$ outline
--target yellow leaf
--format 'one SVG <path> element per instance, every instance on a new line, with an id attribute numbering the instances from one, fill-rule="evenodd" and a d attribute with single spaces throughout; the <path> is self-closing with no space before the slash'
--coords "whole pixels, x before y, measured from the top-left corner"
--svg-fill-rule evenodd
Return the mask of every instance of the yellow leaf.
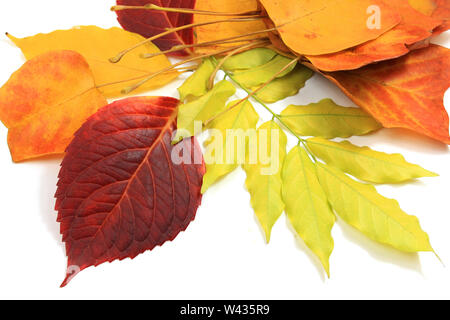
<path id="1" fill-rule="evenodd" d="M 344 221 L 357 229 L 370 238 L 380 243 L 385 244 L 402 251 L 410 253 L 424 251 L 429 252 L 433 251 L 429 241 L 429 237 L 421 228 L 417 217 L 408 215 L 401 209 L 397 201 L 381 196 L 372 185 L 363 184 L 352 179 L 337 169 L 319 163 L 317 164 L 319 180 L 327 195 L 329 201 L 334 209 Z"/>
<path id="2" fill-rule="evenodd" d="M 435 177 L 438 175 L 425 169 L 417 165 L 408 163 L 401 154 L 388 154 L 381 152 L 374 151 L 367 147 L 359 147 L 354 145 L 347 141 L 339 142 L 334 142 L 320 138 L 314 138 L 307 141 L 309 147 L 314 154 L 323 160 L 328 164 L 338 168 L 343 171 L 352 175 L 361 180 L 374 183 L 400 183 L 423 177 Z"/>
<path id="3" fill-rule="evenodd" d="M 259 117 L 250 102 L 247 101 L 235 107 L 237 101 L 232 101 L 227 107 L 229 110 L 212 121 L 209 126 L 211 137 L 205 144 L 206 149 L 205 151 L 206 173 L 203 180 L 202 193 L 205 193 L 209 187 L 225 176 L 233 171 L 240 165 L 245 163 L 245 156 L 247 147 L 250 139 L 256 139 L 256 135 L 252 135 L 256 130 L 247 131 L 247 130 L 256 128 Z"/>
<path id="4" fill-rule="evenodd" d="M 118 52 L 137 44 L 146 39 L 138 35 L 116 27 L 107 30 L 94 26 L 82 26 L 67 30 L 61 30 L 46 34 L 41 34 L 21 39 L 8 35 L 11 40 L 21 49 L 28 60 L 43 53 L 53 50 L 72 50 L 80 53 L 87 61 L 94 75 L 95 82 L 97 86 L 130 79 L 134 80 L 99 88 L 106 97 L 113 98 L 121 95 L 121 91 L 124 87 L 134 84 L 149 74 L 166 68 L 171 65 L 169 60 L 163 55 L 158 56 L 151 59 L 143 59 L 139 56 L 144 53 L 156 53 L 160 50 L 151 43 L 136 49 L 128 54 L 117 64 L 110 63 L 109 58 L 116 56 Z M 170 72 L 154 78 L 138 89 L 137 92 L 143 92 L 163 86 L 178 76 L 178 72 Z"/>
<path id="5" fill-rule="evenodd" d="M 361 109 L 357 108 L 352 108 L 339 106 L 330 99 L 324 99 L 322 101 L 305 106 L 296 106 L 292 105 L 285 109 L 281 114 L 283 121 L 298 134 L 302 136 L 317 136 L 327 138 L 334 138 L 338 137 L 345 138 L 355 135 L 363 135 L 379 129 L 383 127 L 367 113 Z"/>
<path id="6" fill-rule="evenodd" d="M 208 92 L 208 82 L 211 76 L 215 69 L 215 66 L 211 59 L 205 59 L 199 67 L 183 84 L 178 90 L 180 95 L 180 101 L 184 102 L 188 97 L 189 99 L 192 97 L 194 98 L 202 96 Z"/>
<path id="7" fill-rule="evenodd" d="M 223 65 L 224 69 L 232 71 L 242 69 L 249 69 L 253 68 L 258 67 L 267 63 L 273 59 L 277 54 L 275 51 L 267 48 L 255 48 L 232 56 L 225 61 Z"/>
<path id="8" fill-rule="evenodd" d="M 302 147 L 297 146 L 287 155 L 283 170 L 283 199 L 286 205 L 286 213 L 292 225 L 299 236 L 303 239 L 306 244 L 319 258 L 329 277 L 330 273 L 329 258 L 334 248 L 334 243 L 331 232 L 335 222 L 335 217 L 328 202 L 327 197 L 318 180 L 316 167 Z"/>
<path id="9" fill-rule="evenodd" d="M 260 126 L 257 131 L 258 139 L 256 144 L 248 146 L 247 161 L 242 167 L 247 173 L 246 185 L 251 197 L 251 203 L 257 217 L 265 233 L 267 242 L 270 242 L 271 232 L 274 225 L 284 211 L 284 205 L 281 193 L 282 182 L 281 177 L 281 172 L 286 152 L 287 137 L 278 125 L 273 121 L 269 121 Z"/>
<path id="10" fill-rule="evenodd" d="M 173 142 L 177 142 L 184 138 L 190 137 L 196 134 L 195 129 L 195 122 L 198 121 L 203 123 L 224 111 L 226 102 L 236 91 L 235 87 L 230 82 L 223 80 L 215 85 L 213 89 L 201 98 L 179 106 L 177 125 L 178 128 L 176 137 Z"/>
<path id="11" fill-rule="evenodd" d="M 270 80 L 280 71 L 293 61 L 293 60 L 278 54 L 276 57 L 267 63 L 258 67 L 253 68 L 245 70 L 239 70 L 234 73 L 234 77 L 238 83 L 247 87 L 248 88 L 258 86 Z M 277 78 L 283 77 L 291 72 L 297 65 L 294 63 L 282 73 L 277 76 Z"/>
<path id="12" fill-rule="evenodd" d="M 298 94 L 299 90 L 303 88 L 308 80 L 312 77 L 314 73 L 309 69 L 305 67 L 301 66 L 297 66 L 293 71 L 283 77 L 274 80 L 256 94 L 259 99 L 266 103 L 274 103 L 278 101 L 282 100 L 288 97 Z M 254 86 L 253 90 L 257 90 L 259 88 Z"/>

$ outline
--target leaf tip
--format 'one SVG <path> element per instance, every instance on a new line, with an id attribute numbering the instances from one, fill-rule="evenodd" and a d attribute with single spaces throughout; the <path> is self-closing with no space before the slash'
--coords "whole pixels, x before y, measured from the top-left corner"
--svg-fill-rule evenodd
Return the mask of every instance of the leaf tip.
<path id="1" fill-rule="evenodd" d="M 78 273 L 82 271 L 81 270 L 79 267 L 70 266 L 67 268 L 66 275 L 66 276 L 63 282 L 61 283 L 60 288 L 65 288 Z"/>

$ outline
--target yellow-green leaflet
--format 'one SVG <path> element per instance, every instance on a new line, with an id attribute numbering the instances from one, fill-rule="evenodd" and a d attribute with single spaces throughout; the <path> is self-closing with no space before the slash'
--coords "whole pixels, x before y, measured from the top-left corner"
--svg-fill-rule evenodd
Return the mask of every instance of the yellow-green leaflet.
<path id="1" fill-rule="evenodd" d="M 297 94 L 301 88 L 305 86 L 307 80 L 308 80 L 312 77 L 314 73 L 309 69 L 303 66 L 298 65 L 293 71 L 281 78 L 279 78 L 273 81 L 255 95 L 261 100 L 266 103 L 274 103 L 278 101 L 282 100 L 290 96 L 293 96 Z M 257 87 L 254 87 L 253 90 L 257 90 Z"/>
<path id="2" fill-rule="evenodd" d="M 247 101 L 235 106 L 238 101 L 234 101 L 228 104 L 227 108 L 233 107 L 233 108 L 218 117 L 209 124 L 208 128 L 215 130 L 210 130 L 211 137 L 205 144 L 205 151 L 206 173 L 203 180 L 202 193 L 205 193 L 209 187 L 229 173 L 233 171 L 241 164 L 245 163 L 245 154 L 249 139 L 253 139 L 252 143 L 255 143 L 256 136 L 255 131 L 259 117 L 251 103 Z M 248 129 L 254 129 L 248 132 Z"/>
<path id="3" fill-rule="evenodd" d="M 257 144 L 249 145 L 248 148 L 247 160 L 243 167 L 247 175 L 246 186 L 251 196 L 251 203 L 257 217 L 265 233 L 267 242 L 270 242 L 271 232 L 274 225 L 284 211 L 284 204 L 282 200 L 281 189 L 282 185 L 281 172 L 286 152 L 287 139 L 286 135 L 274 121 L 269 121 L 260 126 L 257 131 L 258 138 Z"/>
<path id="4" fill-rule="evenodd" d="M 352 179 L 348 176 L 334 167 L 317 163 L 319 180 L 327 195 L 330 203 L 334 209 L 343 220 L 357 229 L 370 238 L 380 243 L 389 245 L 399 250 L 406 252 L 433 251 L 429 241 L 429 237 L 421 228 L 418 219 L 414 216 L 407 215 L 400 207 L 397 201 L 381 196 L 372 185 L 363 184 Z"/>
<path id="5" fill-rule="evenodd" d="M 327 197 L 318 180 L 316 167 L 302 147 L 297 146 L 287 155 L 283 170 L 283 199 L 286 206 L 285 210 L 290 221 L 296 232 L 304 241 L 309 248 L 318 256 L 329 277 L 330 273 L 329 258 L 334 248 L 334 243 L 331 232 L 335 222 L 335 217 L 328 202 Z"/>
<path id="6" fill-rule="evenodd" d="M 408 163 L 401 154 L 388 154 L 372 150 L 367 147 L 359 147 L 354 145 L 347 141 L 339 142 L 334 142 L 320 138 L 312 138 L 307 141 L 309 147 L 313 153 L 327 163 L 336 167 L 356 177 L 361 180 L 374 183 L 399 183 L 422 177 L 433 177 L 437 176 L 435 173 L 428 171 L 417 165 Z"/>
<path id="7" fill-rule="evenodd" d="M 258 67 L 246 70 L 238 71 L 234 72 L 234 77 L 237 82 L 246 87 L 249 88 L 261 85 L 272 79 L 276 74 L 289 64 L 293 60 L 280 55 L 277 55 L 276 57 L 267 63 Z M 288 74 L 295 68 L 296 64 L 294 63 L 277 77 L 280 78 Z"/>
<path id="8" fill-rule="evenodd" d="M 228 81 L 221 81 L 215 85 L 213 89 L 203 96 L 198 99 L 188 103 L 179 106 L 177 124 L 178 126 L 177 135 L 173 142 L 177 142 L 185 138 L 195 135 L 194 129 L 194 122 L 199 121 L 204 122 L 210 119 L 224 111 L 226 102 L 236 91 L 235 87 Z"/>
<path id="9" fill-rule="evenodd" d="M 202 96 L 208 92 L 208 88 L 207 85 L 210 77 L 215 70 L 215 66 L 210 58 L 204 60 L 197 70 L 188 78 L 178 90 L 180 95 L 180 101 L 184 102 L 188 98 L 191 96 L 196 97 Z"/>
<path id="10" fill-rule="evenodd" d="M 338 137 L 346 138 L 355 135 L 363 135 L 382 128 L 382 126 L 367 113 L 361 109 L 357 108 L 352 108 L 339 106 L 330 99 L 324 99 L 322 101 L 305 106 L 295 106 L 291 105 L 282 112 L 281 116 L 284 122 L 288 125 L 298 134 L 302 136 L 316 136 L 330 139 Z"/>
<path id="11" fill-rule="evenodd" d="M 255 48 L 233 56 L 227 59 L 223 65 L 224 69 L 232 71 L 240 69 L 249 69 L 253 68 L 258 67 L 267 63 L 273 59 L 277 54 L 276 52 L 270 49 L 266 48 Z"/>

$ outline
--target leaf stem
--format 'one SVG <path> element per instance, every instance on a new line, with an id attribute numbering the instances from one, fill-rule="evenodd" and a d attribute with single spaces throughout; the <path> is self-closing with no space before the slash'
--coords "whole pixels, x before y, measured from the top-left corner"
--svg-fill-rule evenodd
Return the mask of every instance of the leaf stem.
<path id="1" fill-rule="evenodd" d="M 132 51 L 141 46 L 163 37 L 170 34 L 187 29 L 208 25 L 222 23 L 242 22 L 251 21 L 262 19 L 262 16 L 245 16 L 245 17 L 226 19 L 207 22 L 199 23 L 195 23 L 182 26 L 175 28 L 171 28 L 166 31 L 154 36 L 147 39 L 119 53 L 115 57 L 108 59 L 112 63 L 117 63 L 128 53 Z"/>
<path id="2" fill-rule="evenodd" d="M 168 12 L 178 13 L 193 14 L 202 15 L 225 16 L 240 16 L 257 15 L 261 13 L 261 11 L 257 11 L 240 13 L 234 13 L 216 12 L 212 11 L 198 10 L 187 8 L 174 8 L 164 7 L 158 6 L 154 4 L 148 4 L 143 6 L 135 6 L 117 5 L 112 7 L 110 11 L 133 10 L 150 10 Z"/>
<path id="3" fill-rule="evenodd" d="M 226 70 L 222 70 L 225 74 L 228 77 L 240 88 L 248 93 L 248 97 L 244 99 L 247 100 L 251 97 L 267 110 L 268 112 L 272 114 L 273 118 L 271 119 L 277 119 L 280 124 L 296 138 L 299 140 L 299 144 L 303 144 L 304 148 L 313 160 L 315 162 L 317 162 L 317 159 L 311 151 L 308 146 L 306 140 L 301 137 L 292 129 L 285 123 L 281 116 L 276 113 L 269 107 L 260 99 L 256 96 L 254 91 L 253 93 L 243 85 L 237 81 L 231 73 Z M 212 57 L 214 64 L 218 64 L 217 58 Z M 281 74 L 284 70 L 280 71 Z"/>

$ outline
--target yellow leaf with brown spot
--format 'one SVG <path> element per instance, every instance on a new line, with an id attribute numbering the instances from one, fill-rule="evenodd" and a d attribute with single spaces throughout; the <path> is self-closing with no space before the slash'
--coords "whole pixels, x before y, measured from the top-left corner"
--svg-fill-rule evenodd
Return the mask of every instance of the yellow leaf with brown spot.
<path id="1" fill-rule="evenodd" d="M 107 101 L 95 87 L 94 78 L 87 62 L 81 55 L 73 51 L 52 51 L 36 57 L 25 63 L 9 80 L 0 90 L 0 119 L 9 130 L 8 135 L 8 142 L 13 161 L 18 162 L 47 155 L 64 153 L 74 134 L 88 118 L 100 108 L 106 105 Z"/>
<path id="2" fill-rule="evenodd" d="M 284 42 L 292 51 L 304 55 L 319 55 L 337 52 L 353 47 L 377 38 L 381 35 L 394 27 L 401 21 L 401 17 L 381 0 L 307 0 L 303 1 L 293 0 L 260 0 Z"/>
<path id="3" fill-rule="evenodd" d="M 67 30 L 60 30 L 47 34 L 41 34 L 21 39 L 8 35 L 11 40 L 21 49 L 28 60 L 43 53 L 53 50 L 72 50 L 80 53 L 87 61 L 93 73 L 95 82 L 99 89 L 107 98 L 120 97 L 122 89 L 146 77 L 151 73 L 159 71 L 171 65 L 170 61 L 163 55 L 156 56 L 150 59 L 142 59 L 140 55 L 147 53 L 157 53 L 161 51 L 154 45 L 149 43 L 136 49 L 124 56 L 120 62 L 113 64 L 108 60 L 123 50 L 133 46 L 146 39 L 141 36 L 116 27 L 109 29 L 104 29 L 94 26 L 82 26 Z M 134 93 L 143 92 L 163 86 L 177 77 L 178 73 L 174 71 L 156 77 L 137 89 Z M 116 82 L 121 82 L 119 83 L 102 87 L 103 85 Z"/>

